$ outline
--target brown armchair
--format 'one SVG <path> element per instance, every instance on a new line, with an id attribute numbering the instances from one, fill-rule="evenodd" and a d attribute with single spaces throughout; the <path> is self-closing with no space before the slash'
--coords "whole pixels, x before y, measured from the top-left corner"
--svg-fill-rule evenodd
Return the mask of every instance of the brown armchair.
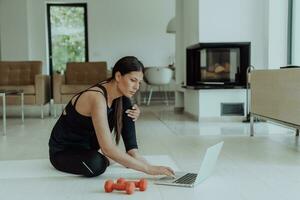
<path id="1" fill-rule="evenodd" d="M 54 74 L 53 79 L 53 84 L 54 104 L 64 104 L 68 102 L 75 94 L 87 88 L 92 85 L 104 80 L 108 78 L 107 63 L 105 62 L 74 62 L 70 63 L 67 63 L 66 69 L 66 73 L 64 75 L 58 74 Z"/>
<path id="2" fill-rule="evenodd" d="M 24 94 L 24 105 L 41 105 L 41 118 L 43 118 L 43 106 L 50 101 L 50 80 L 48 75 L 42 75 L 42 61 L 0 61 L 0 90 L 23 90 Z M 20 100 L 18 96 L 10 95 L 6 97 L 6 105 L 19 105 Z"/>

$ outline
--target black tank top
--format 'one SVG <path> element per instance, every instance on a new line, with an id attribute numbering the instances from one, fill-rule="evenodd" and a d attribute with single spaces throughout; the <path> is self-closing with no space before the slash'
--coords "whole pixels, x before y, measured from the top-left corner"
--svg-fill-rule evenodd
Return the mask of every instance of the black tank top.
<path id="1" fill-rule="evenodd" d="M 90 149 L 99 149 L 99 145 L 96 136 L 95 131 L 92 120 L 91 116 L 85 116 L 76 111 L 76 105 L 79 98 L 84 92 L 88 91 L 92 91 L 100 93 L 105 97 L 107 104 L 107 92 L 105 88 L 99 83 L 75 95 L 69 102 L 66 106 L 64 110 L 59 118 L 52 131 L 49 142 L 49 146 L 50 156 L 60 151 L 67 149 L 77 148 Z M 113 128 L 114 108 L 114 101 L 109 109 L 107 105 L 107 113 L 108 117 L 110 132 Z M 90 89 L 96 86 L 100 88 L 102 91 Z M 75 98 L 74 105 L 72 105 L 72 99 Z"/>

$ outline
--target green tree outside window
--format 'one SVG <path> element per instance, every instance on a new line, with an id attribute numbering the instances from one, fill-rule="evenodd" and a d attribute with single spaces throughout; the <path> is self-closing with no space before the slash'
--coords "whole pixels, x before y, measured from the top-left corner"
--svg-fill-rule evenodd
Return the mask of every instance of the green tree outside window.
<path id="1" fill-rule="evenodd" d="M 84 13 L 84 9 L 80 7 L 76 7 L 56 6 L 51 8 L 51 14 L 50 18 L 52 30 L 52 55 L 53 71 L 61 72 L 65 70 L 67 62 L 85 62 L 85 46 Z"/>

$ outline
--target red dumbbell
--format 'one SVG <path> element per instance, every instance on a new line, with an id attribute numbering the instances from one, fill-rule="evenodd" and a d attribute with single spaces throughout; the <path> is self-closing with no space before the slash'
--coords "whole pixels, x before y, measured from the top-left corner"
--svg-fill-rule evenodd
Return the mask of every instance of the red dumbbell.
<path id="1" fill-rule="evenodd" d="M 123 178 L 119 178 L 117 181 L 117 183 L 121 183 L 120 184 L 128 182 L 132 182 L 134 183 L 136 188 L 139 188 L 140 191 L 144 191 L 148 188 L 147 187 L 148 184 L 146 179 L 141 179 L 138 181 L 127 181 Z"/>
<path id="2" fill-rule="evenodd" d="M 122 190 L 126 191 L 127 194 L 132 194 L 134 192 L 135 188 L 135 184 L 131 182 L 127 182 L 119 183 L 115 184 L 112 180 L 107 180 L 105 183 L 104 187 L 105 191 L 105 192 L 109 193 L 113 191 L 114 190 Z"/>

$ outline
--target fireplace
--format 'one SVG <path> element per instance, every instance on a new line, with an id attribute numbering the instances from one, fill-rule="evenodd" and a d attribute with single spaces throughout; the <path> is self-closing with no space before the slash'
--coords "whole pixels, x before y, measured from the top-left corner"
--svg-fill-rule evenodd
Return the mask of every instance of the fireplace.
<path id="1" fill-rule="evenodd" d="M 199 43 L 195 45 L 191 46 L 187 48 L 187 86 L 191 86 L 197 88 L 224 88 L 245 87 L 246 85 L 247 68 L 250 64 L 250 42 L 245 42 L 241 43 Z"/>

